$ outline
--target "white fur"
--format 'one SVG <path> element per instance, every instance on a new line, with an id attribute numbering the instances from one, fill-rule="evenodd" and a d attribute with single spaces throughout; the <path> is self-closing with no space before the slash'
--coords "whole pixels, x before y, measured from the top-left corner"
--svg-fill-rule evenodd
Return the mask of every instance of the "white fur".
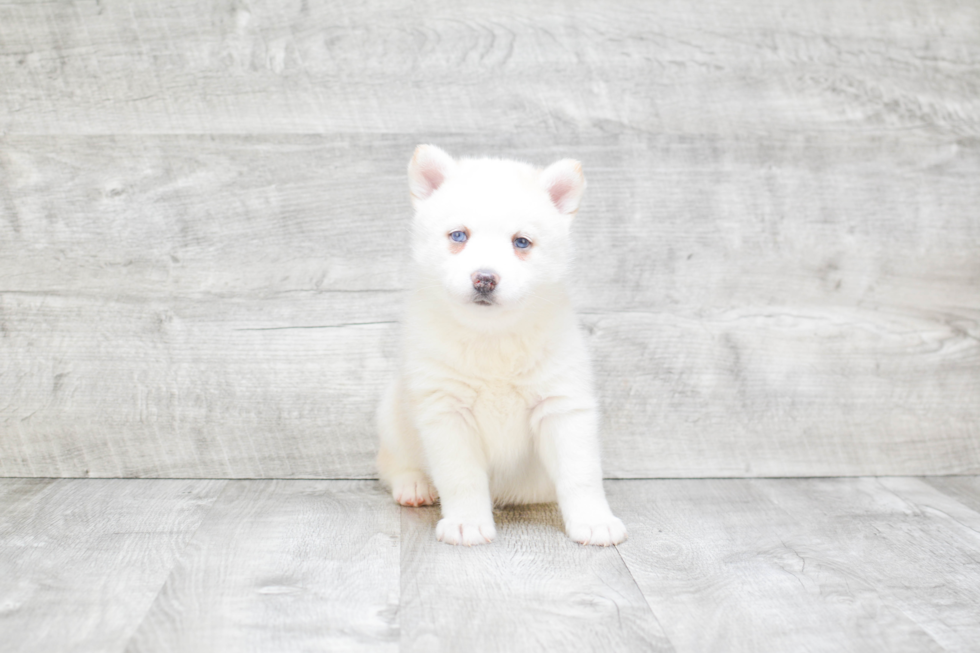
<path id="1" fill-rule="evenodd" d="M 455 161 L 438 147 L 419 145 L 409 166 L 410 189 L 416 211 L 411 235 L 415 277 L 408 304 L 398 373 L 377 411 L 381 445 L 378 460 L 380 474 L 399 504 L 417 506 L 441 501 L 443 517 L 435 530 L 439 540 L 453 544 L 480 544 L 495 539 L 492 505 L 558 501 L 569 537 L 584 544 L 612 545 L 626 539 L 626 528 L 610 511 L 602 488 L 597 412 L 589 357 L 569 299 L 570 224 L 586 184 L 578 162 L 563 159 L 542 171 L 520 162 L 486 159 Z M 499 276 L 491 305 L 477 304 L 471 273 L 489 269 Z M 461 229 L 470 233 L 464 246 L 454 245 L 448 234 Z M 518 250 L 513 240 L 520 236 L 533 242 L 529 250 Z"/>

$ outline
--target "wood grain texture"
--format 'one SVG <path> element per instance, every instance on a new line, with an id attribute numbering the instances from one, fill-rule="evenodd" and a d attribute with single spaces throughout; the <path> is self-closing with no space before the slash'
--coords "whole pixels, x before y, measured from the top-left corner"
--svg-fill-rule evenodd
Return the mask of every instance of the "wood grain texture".
<path id="1" fill-rule="evenodd" d="M 234 481 L 115 479 L 0 479 L 0 639 L 3 649 L 25 653 L 155 651 L 507 651 L 602 650 L 767 652 L 974 651 L 980 638 L 980 514 L 975 510 L 980 476 L 948 478 L 886 478 L 639 480 L 608 481 L 607 490 L 612 506 L 630 528 L 630 539 L 613 549 L 580 547 L 565 537 L 554 505 L 497 510 L 498 539 L 488 547 L 450 547 L 434 540 L 438 508 L 399 508 L 374 481 Z"/>
<path id="2" fill-rule="evenodd" d="M 221 481 L 186 480 L 103 480 L 88 483 L 82 480 L 4 479 L 0 483 L 0 640 L 7 651 L 69 651 L 101 653 L 121 650 L 152 603 L 184 546 L 198 528 L 225 482 Z"/>
<path id="3" fill-rule="evenodd" d="M 398 506 L 373 482 L 272 481 L 229 481 L 206 522 L 193 538 L 125 650 L 129 652 L 174 651 L 217 653 L 224 651 L 393 651 L 398 649 L 399 537 Z"/>
<path id="4" fill-rule="evenodd" d="M 580 264 L 575 283 L 594 355 L 605 422 L 604 463 L 608 477 L 948 474 L 980 472 L 980 184 L 980 5 L 952 0 L 874 0 L 864 3 L 680 2 L 554 2 L 368 3 L 249 2 L 214 5 L 186 0 L 43 3 L 18 0 L 0 4 L 0 476 L 373 478 L 373 407 L 392 366 L 405 276 L 406 160 L 417 142 L 435 142 L 457 155 L 505 155 L 544 164 L 569 155 L 583 160 L 590 187 L 576 225 Z"/>
<path id="5" fill-rule="evenodd" d="M 630 529 L 630 539 L 618 548 L 677 651 L 779 651 L 794 650 L 847 651 L 968 651 L 975 647 L 980 627 L 980 569 L 976 564 L 979 514 L 916 479 L 863 479 L 643 481 L 609 482 L 610 503 Z"/>
<path id="6" fill-rule="evenodd" d="M 9 316 L 4 351 L 20 354 L 2 359 L 7 412 L 0 441 L 0 467 L 6 475 L 43 476 L 290 477 L 374 476 L 371 414 L 388 366 L 382 337 L 392 326 L 376 323 L 378 310 L 363 319 L 353 315 L 389 301 L 382 292 L 352 302 L 343 297 L 336 311 L 338 294 L 311 294 L 301 299 L 252 300 L 209 298 L 142 300 L 88 298 L 71 295 L 4 295 L 3 306 Z"/>
<path id="7" fill-rule="evenodd" d="M 401 625 L 401 651 L 553 651 L 558 650 L 673 651 L 615 548 L 581 547 L 565 537 L 557 507 L 540 505 L 495 510 L 498 536 L 490 546 L 451 547 L 435 540 L 435 525 L 439 518 L 438 507 L 402 509 L 402 593 L 399 614 Z"/>
<path id="8" fill-rule="evenodd" d="M 917 479 L 901 478 L 855 480 L 850 487 L 817 480 L 790 485 L 791 491 L 769 482 L 766 486 L 770 495 L 789 511 L 808 512 L 811 538 L 835 526 L 852 546 L 834 555 L 842 572 L 861 577 L 876 588 L 882 600 L 914 621 L 946 651 L 972 651 L 980 639 L 980 609 L 980 567 L 977 563 L 976 547 L 980 539 L 980 515 Z M 854 515 L 866 510 L 875 515 L 874 519 L 855 519 Z"/>
<path id="9" fill-rule="evenodd" d="M 4 137 L 0 242 L 0 446 L 0 474 L 11 476 L 96 476 L 373 478 L 373 406 L 392 368 L 406 270 L 404 161 L 417 137 L 391 136 L 252 136 Z M 585 208 L 577 220 L 579 301 L 593 350 L 605 420 L 605 469 L 608 477 L 970 473 L 980 469 L 980 325 L 979 260 L 980 144 L 830 136 L 787 138 L 764 147 L 751 139 L 694 139 L 666 136 L 581 138 L 567 145 L 512 136 L 487 148 L 473 138 L 448 135 L 435 139 L 453 152 L 510 155 L 544 163 L 570 153 L 584 159 L 590 184 Z"/>
<path id="10" fill-rule="evenodd" d="M 458 3 L 387 1 L 366 3 L 241 2 L 213 5 L 192 0 L 43 3 L 20 0 L 0 6 L 0 59 L 5 83 L 0 98 L 0 130 L 9 133 L 406 133 L 432 131 L 464 133 L 548 132 L 553 134 L 661 132 L 695 134 L 745 132 L 765 135 L 834 130 L 855 134 L 901 130 L 976 136 L 980 131 L 980 41 L 980 7 L 968 1 L 877 0 L 856 6 L 844 0 L 820 3 L 718 0 L 694 5 L 685 1 L 600 3 L 591 0 L 487 3 L 473 0 Z"/>

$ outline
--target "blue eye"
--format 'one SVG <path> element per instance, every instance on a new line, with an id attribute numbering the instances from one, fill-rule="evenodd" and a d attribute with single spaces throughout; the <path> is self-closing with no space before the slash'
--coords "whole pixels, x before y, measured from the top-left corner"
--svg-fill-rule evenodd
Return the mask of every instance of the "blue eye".
<path id="1" fill-rule="evenodd" d="M 526 238 L 523 237 L 519 237 L 514 240 L 515 247 L 524 249 L 531 246 L 531 242 Z"/>
<path id="2" fill-rule="evenodd" d="M 463 231 L 455 231 L 449 234 L 449 235 L 452 240 L 459 243 L 464 243 L 467 239 L 467 234 Z"/>

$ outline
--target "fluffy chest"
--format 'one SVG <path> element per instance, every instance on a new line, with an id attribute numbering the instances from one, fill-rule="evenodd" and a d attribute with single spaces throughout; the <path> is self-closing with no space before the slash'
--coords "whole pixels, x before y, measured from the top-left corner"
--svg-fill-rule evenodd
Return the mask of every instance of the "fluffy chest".
<path id="1" fill-rule="evenodd" d="M 540 377 L 542 370 L 547 368 L 548 358 L 542 348 L 524 338 L 512 337 L 485 340 L 467 343 L 457 349 L 455 372 L 471 392 L 465 401 L 491 461 L 522 456 L 531 450 L 530 413 L 534 406 L 541 398 Z"/>
<path id="2" fill-rule="evenodd" d="M 491 466 L 508 466 L 530 454 L 533 448 L 533 443 L 530 425 L 530 412 L 539 399 L 530 388 L 503 382 L 489 382 L 477 385 L 469 408 L 477 431 L 484 445 L 484 449 Z"/>

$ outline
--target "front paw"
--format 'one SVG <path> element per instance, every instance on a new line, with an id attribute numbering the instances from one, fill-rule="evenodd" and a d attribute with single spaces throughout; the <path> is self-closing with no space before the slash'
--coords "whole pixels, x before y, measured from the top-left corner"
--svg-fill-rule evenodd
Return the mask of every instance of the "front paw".
<path id="1" fill-rule="evenodd" d="M 622 521 L 611 515 L 602 518 L 571 521 L 566 524 L 566 532 L 571 539 L 583 545 L 609 546 L 621 543 L 627 539 L 627 531 Z"/>
<path id="2" fill-rule="evenodd" d="M 479 523 L 475 522 L 465 523 L 446 518 L 438 522 L 436 529 L 436 539 L 447 544 L 470 546 L 489 543 L 496 537 L 496 530 L 492 521 Z"/>

